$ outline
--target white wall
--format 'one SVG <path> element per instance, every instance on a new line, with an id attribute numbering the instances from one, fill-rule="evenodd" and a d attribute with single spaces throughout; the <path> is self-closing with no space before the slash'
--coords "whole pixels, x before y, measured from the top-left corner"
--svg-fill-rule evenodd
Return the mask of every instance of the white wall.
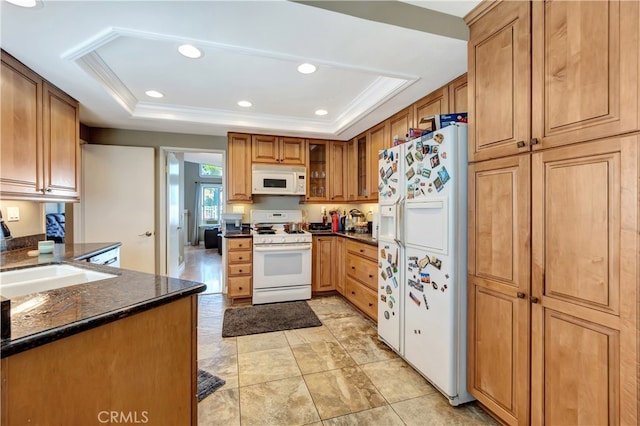
<path id="1" fill-rule="evenodd" d="M 23 201 L 0 200 L 0 210 L 2 211 L 3 217 L 12 234 L 13 237 L 21 237 L 45 233 L 45 209 L 43 203 Z M 7 207 L 17 207 L 19 210 L 20 220 L 11 222 L 7 221 Z"/>

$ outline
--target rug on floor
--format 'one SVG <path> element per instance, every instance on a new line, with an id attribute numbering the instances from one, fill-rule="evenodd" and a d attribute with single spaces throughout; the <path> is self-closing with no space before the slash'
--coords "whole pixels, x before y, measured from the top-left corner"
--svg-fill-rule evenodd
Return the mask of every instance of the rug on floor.
<path id="1" fill-rule="evenodd" d="M 302 328 L 321 326 L 321 322 L 313 311 L 305 301 L 295 301 L 251 306 L 238 308 L 226 308 L 223 321 L 222 337 L 231 337 L 278 331 Z"/>
<path id="2" fill-rule="evenodd" d="M 205 370 L 199 369 L 198 372 L 198 383 L 197 398 L 198 402 L 202 401 L 205 398 L 214 392 L 226 383 L 225 380 L 211 374 Z"/>

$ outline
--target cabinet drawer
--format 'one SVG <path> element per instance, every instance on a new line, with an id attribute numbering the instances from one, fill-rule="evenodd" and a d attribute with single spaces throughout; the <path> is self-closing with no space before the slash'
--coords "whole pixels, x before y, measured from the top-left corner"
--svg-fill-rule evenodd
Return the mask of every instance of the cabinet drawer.
<path id="1" fill-rule="evenodd" d="M 374 261 L 377 261 L 377 246 L 373 246 L 348 240 L 346 244 L 347 250 L 348 253 L 352 253 L 360 255 L 368 258 Z"/>
<path id="2" fill-rule="evenodd" d="M 349 252 L 347 255 L 346 274 L 360 281 L 365 284 L 373 290 L 377 290 L 377 264 L 371 261 L 355 255 Z"/>
<path id="3" fill-rule="evenodd" d="M 248 263 L 252 262 L 252 251 L 229 251 L 228 253 L 227 260 L 228 264 L 237 263 Z"/>
<path id="4" fill-rule="evenodd" d="M 372 319 L 377 322 L 377 315 L 378 311 L 377 300 L 377 293 L 351 278 L 352 277 L 347 277 L 346 282 L 346 298 L 350 301 Z"/>
<path id="5" fill-rule="evenodd" d="M 247 297 L 251 297 L 252 293 L 252 276 L 238 276 L 236 277 L 228 277 L 228 291 L 227 296 L 230 298 Z"/>
<path id="6" fill-rule="evenodd" d="M 229 251 L 234 250 L 252 250 L 252 238 L 227 238 L 227 248 Z"/>
<path id="7" fill-rule="evenodd" d="M 241 264 L 232 264 L 228 265 L 228 275 L 230 276 L 245 275 L 252 275 L 252 264 L 250 263 L 243 263 Z"/>

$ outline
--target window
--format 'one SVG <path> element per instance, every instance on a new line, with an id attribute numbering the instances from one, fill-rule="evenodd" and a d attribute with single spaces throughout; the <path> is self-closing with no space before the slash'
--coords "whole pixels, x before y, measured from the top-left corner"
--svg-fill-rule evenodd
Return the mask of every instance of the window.
<path id="1" fill-rule="evenodd" d="M 204 184 L 201 186 L 202 190 L 201 198 L 202 202 L 202 214 L 201 216 L 203 225 L 208 224 L 216 224 L 220 223 L 220 215 L 223 210 L 222 207 L 223 193 L 221 184 Z"/>
<path id="2" fill-rule="evenodd" d="M 214 165 L 206 164 L 200 164 L 199 167 L 199 176 L 202 177 L 222 177 L 222 168 L 223 167 Z"/>

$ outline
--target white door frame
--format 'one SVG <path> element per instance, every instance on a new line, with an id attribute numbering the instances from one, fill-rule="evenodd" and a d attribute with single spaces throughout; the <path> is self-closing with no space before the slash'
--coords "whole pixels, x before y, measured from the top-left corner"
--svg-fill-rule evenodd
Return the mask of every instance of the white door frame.
<path id="1" fill-rule="evenodd" d="M 214 153 L 222 155 L 223 172 L 222 181 L 222 187 L 226 189 L 226 176 L 227 172 L 226 163 L 226 151 L 218 149 L 187 148 L 181 147 L 171 147 L 161 146 L 159 149 L 157 175 L 159 185 L 158 190 L 158 237 L 157 241 L 158 245 L 158 273 L 161 275 L 167 275 L 167 240 L 168 236 L 167 227 L 167 198 L 166 172 L 165 168 L 168 152 L 186 153 L 188 152 L 201 153 Z"/>

